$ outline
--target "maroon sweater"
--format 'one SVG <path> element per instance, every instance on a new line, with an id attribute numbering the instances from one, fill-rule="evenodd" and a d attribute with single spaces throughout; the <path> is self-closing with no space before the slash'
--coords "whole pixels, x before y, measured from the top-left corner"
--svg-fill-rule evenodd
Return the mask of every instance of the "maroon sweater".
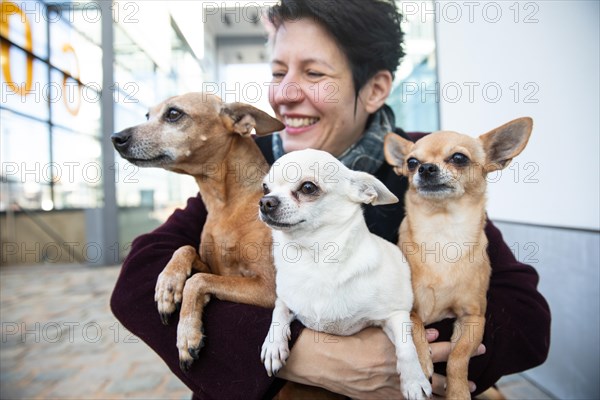
<path id="1" fill-rule="evenodd" d="M 116 317 L 127 329 L 147 343 L 165 362 L 168 366 L 194 393 L 194 398 L 211 399 L 248 399 L 271 398 L 285 382 L 268 377 L 260 360 L 260 350 L 270 324 L 272 310 L 248 305 L 231 303 L 213 298 L 206 308 L 204 316 L 205 346 L 189 371 L 185 373 L 180 370 L 176 345 L 176 331 L 178 318 L 172 317 L 169 327 L 162 325 L 154 300 L 154 290 L 157 278 L 175 250 L 184 245 L 191 245 L 198 249 L 201 231 L 206 217 L 206 211 L 200 196 L 189 199 L 186 208 L 176 210 L 164 224 L 152 232 L 139 237 L 133 242 L 130 253 L 124 263 L 111 299 L 111 308 Z M 469 368 L 469 379 L 475 382 L 479 393 L 491 386 L 502 376 L 531 368 L 544 362 L 548 353 L 550 337 L 550 312 L 547 302 L 537 290 L 538 276 L 533 268 L 517 261 L 496 227 L 489 221 L 485 229 L 489 242 L 488 251 L 492 267 L 484 339 L 487 353 L 471 360 Z M 365 208 L 365 216 L 369 230 L 394 243 L 398 242 L 397 231 L 404 214 L 403 201 L 394 205 Z M 385 163 L 375 175 L 402 200 L 408 183 L 393 173 L 392 168 Z M 453 319 L 431 325 L 440 331 L 439 341 L 448 341 L 451 335 Z M 268 161 L 273 162 L 269 139 L 257 140 Z M 303 327 L 297 321 L 292 324 L 292 346 Z M 445 373 L 445 363 L 439 363 L 434 366 L 437 373 Z"/>

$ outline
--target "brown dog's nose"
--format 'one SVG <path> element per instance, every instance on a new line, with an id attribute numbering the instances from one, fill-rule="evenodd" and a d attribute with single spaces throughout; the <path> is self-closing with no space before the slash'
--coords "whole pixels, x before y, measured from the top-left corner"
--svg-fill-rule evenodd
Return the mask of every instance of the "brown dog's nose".
<path id="1" fill-rule="evenodd" d="M 111 135 L 111 139 L 115 148 L 120 152 L 124 151 L 128 148 L 130 144 L 131 135 L 131 131 L 129 128 L 119 132 Z"/>
<path id="2" fill-rule="evenodd" d="M 276 197 L 272 196 L 265 196 L 260 199 L 259 203 L 259 207 L 262 213 L 267 214 L 269 214 L 275 210 L 276 210 L 279 204 L 279 200 Z"/>
<path id="3" fill-rule="evenodd" d="M 430 163 L 425 163 L 420 166 L 418 170 L 419 174 L 425 177 L 435 176 L 439 171 L 438 165 Z"/>

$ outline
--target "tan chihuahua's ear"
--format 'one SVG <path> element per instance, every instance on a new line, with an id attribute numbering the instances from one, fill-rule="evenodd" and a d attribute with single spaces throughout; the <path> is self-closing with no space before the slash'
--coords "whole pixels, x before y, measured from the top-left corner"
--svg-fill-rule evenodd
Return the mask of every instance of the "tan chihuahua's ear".
<path id="1" fill-rule="evenodd" d="M 509 122 L 479 137 L 482 142 L 486 156 L 486 164 L 485 168 L 487 172 L 503 169 L 510 164 L 511 160 L 522 152 L 526 145 L 530 137 L 533 126 L 533 120 L 528 117 L 522 117 Z"/>
<path id="2" fill-rule="evenodd" d="M 351 171 L 350 181 L 351 189 L 349 193 L 350 199 L 356 202 L 365 204 L 380 205 L 393 204 L 398 202 L 398 199 L 383 183 L 373 176 L 365 172 L 359 171 Z"/>
<path id="3" fill-rule="evenodd" d="M 220 113 L 221 118 L 224 124 L 229 131 L 238 133 L 243 136 L 250 135 L 254 128 L 257 135 L 264 135 L 284 129 L 285 126 L 278 120 L 272 117 L 266 113 L 250 105 L 243 103 L 235 102 L 223 104 Z"/>
<path id="4" fill-rule="evenodd" d="M 414 143 L 405 139 L 394 133 L 388 133 L 385 138 L 384 143 L 384 153 L 386 161 L 392 166 L 394 167 L 394 172 L 399 175 L 408 175 L 406 168 L 406 157 L 411 150 Z"/>

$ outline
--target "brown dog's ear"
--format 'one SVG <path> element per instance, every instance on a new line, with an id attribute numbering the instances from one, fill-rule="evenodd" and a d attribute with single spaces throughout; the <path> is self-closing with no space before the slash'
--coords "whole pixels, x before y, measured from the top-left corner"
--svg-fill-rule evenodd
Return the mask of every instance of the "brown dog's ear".
<path id="1" fill-rule="evenodd" d="M 409 153 L 414 143 L 409 141 L 394 133 L 388 133 L 385 138 L 384 143 L 384 154 L 387 162 L 394 167 L 394 172 L 399 175 L 408 175 L 405 167 L 406 157 Z"/>
<path id="2" fill-rule="evenodd" d="M 533 126 L 533 120 L 528 117 L 522 117 L 509 122 L 479 137 L 482 142 L 486 156 L 486 164 L 485 168 L 487 172 L 503 169 L 510 164 L 511 160 L 522 152 L 526 145 L 530 137 Z"/>
<path id="3" fill-rule="evenodd" d="M 220 114 L 224 124 L 229 131 L 238 133 L 243 136 L 250 135 L 254 128 L 257 135 L 263 135 L 282 130 L 285 126 L 278 120 L 270 116 L 266 113 L 248 104 L 237 102 L 223 104 Z"/>

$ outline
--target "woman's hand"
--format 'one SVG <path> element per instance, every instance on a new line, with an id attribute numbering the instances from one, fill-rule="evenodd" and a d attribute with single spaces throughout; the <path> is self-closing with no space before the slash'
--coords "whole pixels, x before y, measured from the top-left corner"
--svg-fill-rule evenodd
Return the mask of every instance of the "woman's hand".
<path id="1" fill-rule="evenodd" d="M 366 398 L 377 399 L 401 398 L 400 383 L 396 368 L 395 348 L 383 331 L 377 328 L 368 328 L 355 335 L 344 337 L 334 336 L 306 329 L 301 333 L 294 346 L 285 367 L 278 373 L 278 377 L 304 384 L 322 387 L 330 391 L 358 399 Z"/>
<path id="2" fill-rule="evenodd" d="M 443 342 L 431 343 L 437 339 L 439 334 L 437 330 L 433 329 L 427 329 L 426 332 L 427 340 L 429 341 L 432 355 L 432 360 L 434 364 L 438 362 L 447 362 L 450 353 L 454 346 L 454 343 L 450 342 Z M 432 379 L 432 389 L 434 394 L 438 397 L 445 397 L 446 377 L 442 375 L 434 373 Z M 473 356 L 481 355 L 485 353 L 485 346 L 481 343 Z M 469 388 L 472 393 L 477 388 L 473 382 L 469 381 Z"/>
<path id="3" fill-rule="evenodd" d="M 394 346 L 382 330 L 377 328 L 368 328 L 353 336 L 343 337 L 334 336 L 306 329 L 301 334 L 292 350 L 286 365 L 277 375 L 282 378 L 300 383 L 319 387 L 357 399 L 378 399 L 401 398 L 399 378 L 396 369 L 396 360 Z M 434 363 L 447 361 L 453 344 L 449 342 L 431 343 L 432 358 Z M 445 376 L 433 374 L 433 393 L 444 396 Z M 427 341 L 432 342 L 438 338 L 438 332 L 434 329 L 427 329 Z M 477 354 L 483 354 L 486 350 L 481 344 Z M 474 391 L 474 384 L 470 382 L 471 387 Z"/>

